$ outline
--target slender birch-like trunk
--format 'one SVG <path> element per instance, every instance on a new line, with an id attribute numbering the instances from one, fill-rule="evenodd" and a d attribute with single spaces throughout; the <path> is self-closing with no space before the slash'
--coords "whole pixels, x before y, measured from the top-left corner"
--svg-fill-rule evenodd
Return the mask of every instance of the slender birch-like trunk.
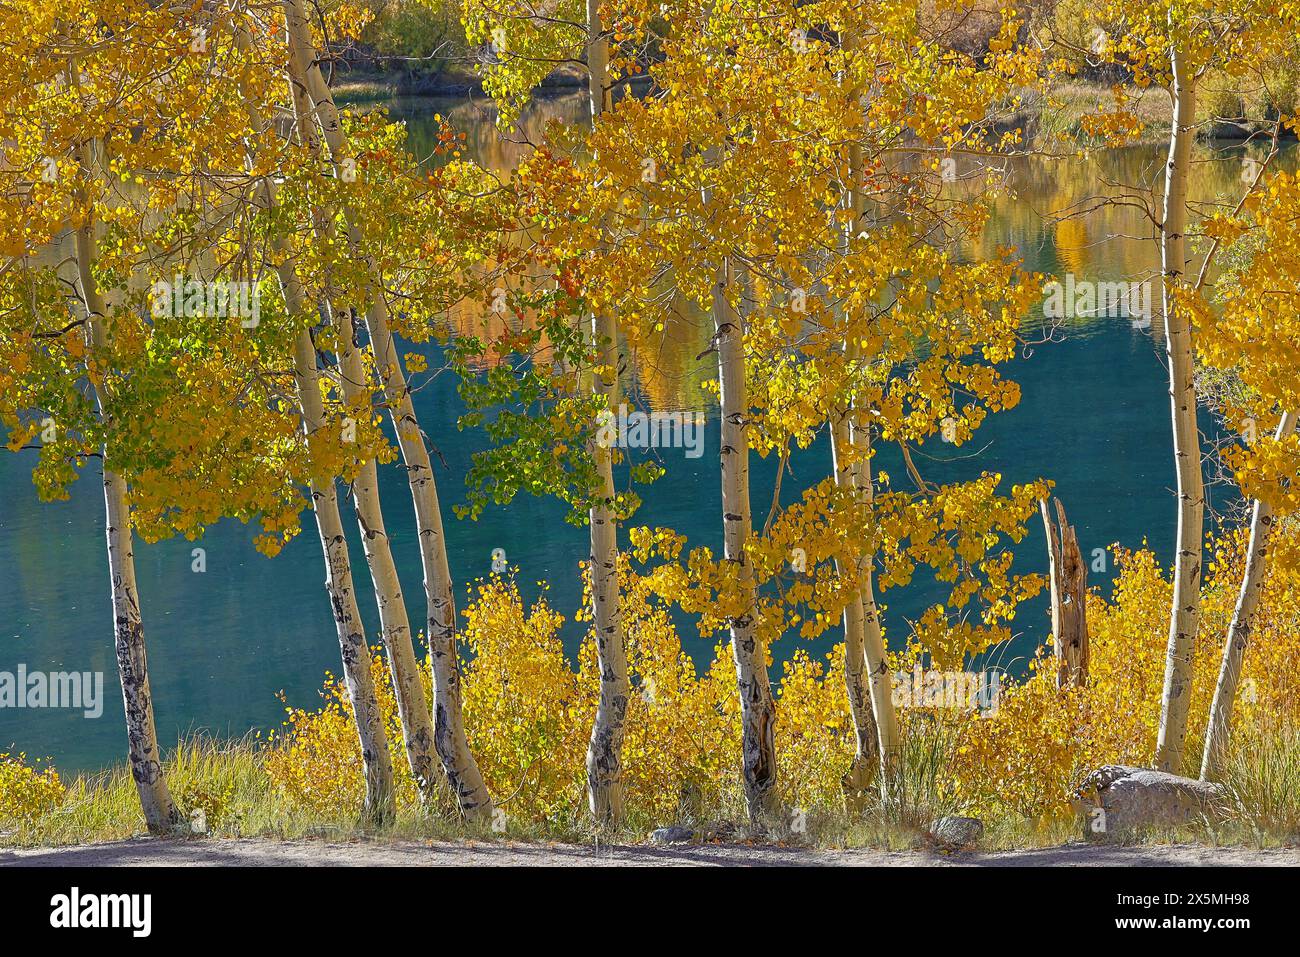
<path id="1" fill-rule="evenodd" d="M 886 649 L 873 584 L 873 552 L 867 552 L 860 560 L 861 601 L 863 609 L 863 653 L 866 665 L 868 686 L 878 737 L 882 796 L 887 798 L 893 787 L 901 746 L 900 732 L 893 700 L 893 690 Z M 857 449 L 853 479 L 859 502 L 871 507 L 874 499 L 870 439 L 867 431 L 850 422 L 849 439 Z"/>
<path id="2" fill-rule="evenodd" d="M 851 710 L 856 710 L 865 690 L 871 704 L 872 723 L 869 732 L 877 737 L 864 752 L 862 736 L 868 729 L 854 719 L 859 739 L 849 780 L 861 783 L 864 757 L 873 751 L 879 762 L 881 796 L 888 797 L 900 744 L 885 646 L 873 584 L 874 551 L 861 557 L 856 570 L 861 583 L 858 596 L 845 612 L 846 658 L 846 681 Z M 871 508 L 874 496 L 869 433 L 850 417 L 852 403 L 831 432 L 837 485 L 852 487 L 857 502 Z M 849 179 L 847 199 L 852 218 L 845 231 L 846 247 L 861 226 L 866 207 L 864 188 L 865 166 L 861 142 L 855 141 L 849 145 Z M 857 358 L 859 349 L 847 339 L 844 344 L 846 362 Z M 858 49 L 857 36 L 851 33 L 843 37 L 846 51 Z M 861 90 L 855 85 L 848 93 L 855 103 L 861 103 Z M 841 451 L 847 447 L 855 450 L 855 456 L 847 456 Z"/>
<path id="3" fill-rule="evenodd" d="M 349 552 L 339 511 L 336 481 L 332 478 L 311 483 L 313 506 L 326 564 L 326 588 L 329 594 L 339 642 L 346 688 L 352 705 L 364 766 L 366 790 L 363 814 L 368 821 L 379 825 L 393 817 L 395 808 L 393 773 L 383 717 L 379 709 L 370 666 L 370 656 L 354 588 Z M 325 424 L 315 349 L 309 330 L 303 328 L 295 338 L 294 369 L 305 435 L 311 436 Z M 283 260 L 279 268 L 289 310 L 293 316 L 301 316 L 305 304 L 290 263 Z"/>
<path id="4" fill-rule="evenodd" d="M 730 304 L 726 296 L 732 280 L 730 262 L 723 259 L 715 282 L 712 307 L 718 357 L 721 416 L 721 454 L 722 502 L 725 560 L 735 566 L 740 587 L 748 599 L 747 610 L 729 623 L 742 723 L 742 768 L 745 797 L 751 822 L 760 823 L 778 811 L 777 770 L 774 736 L 776 717 L 764 648 L 755 628 L 756 598 L 753 572 L 744 550 L 752 533 L 747 436 L 748 397 L 745 365 L 743 318 Z"/>
<path id="5" fill-rule="evenodd" d="M 460 667 L 458 657 L 454 597 L 437 490 L 432 465 L 386 320 L 387 306 L 368 309 L 370 338 L 403 457 L 413 500 L 424 576 L 427 610 L 427 624 L 434 694 L 434 743 L 462 815 L 473 821 L 492 817 L 492 800 L 469 746 L 463 718 Z"/>
<path id="6" fill-rule="evenodd" d="M 589 564 L 593 618 L 600 683 L 598 705 L 586 756 L 589 809 L 598 823 L 618 824 L 623 815 L 622 749 L 630 690 L 617 571 L 618 556 L 617 521 L 610 507 L 615 499 L 611 449 L 590 443 L 601 485 L 599 501 L 589 510 L 590 546 Z M 589 99 L 592 124 L 612 106 L 608 82 L 608 48 L 599 12 L 599 0 L 587 0 L 588 34 Z M 617 415 L 618 379 L 617 327 L 612 315 L 602 312 L 592 314 L 592 339 L 605 373 L 592 377 L 592 390 L 603 396 L 609 413 Z"/>
<path id="7" fill-rule="evenodd" d="M 1275 518 L 1268 502 L 1256 499 L 1253 506 L 1245 571 L 1225 643 L 1221 667 L 1209 715 L 1200 774 L 1202 780 L 1209 781 L 1218 776 L 1221 771 L 1230 738 L 1231 723 L 1244 655 L 1250 642 L 1254 619 L 1265 580 L 1268 544 Z M 1279 442 L 1297 430 L 1297 412 L 1289 411 L 1283 416 L 1274 435 Z"/>
<path id="8" fill-rule="evenodd" d="M 845 608 L 843 614 L 846 694 L 855 732 L 855 753 L 849 770 L 842 780 L 848 805 L 851 809 L 860 805 L 870 777 L 871 767 L 880 757 L 879 736 L 866 677 L 865 640 L 865 608 L 861 588 Z M 852 458 L 851 425 L 847 406 L 833 411 L 831 426 L 831 445 L 833 474 L 837 488 L 851 491 L 857 501 L 857 467 Z M 849 183 L 844 199 L 852 216 L 843 233 L 843 252 L 848 253 L 862 213 L 861 179 L 863 175 L 861 144 L 852 143 L 849 153 Z M 849 362 L 854 351 L 847 336 L 843 345 L 844 362 Z M 860 91 L 855 85 L 848 90 L 851 102 L 860 105 Z M 846 52 L 854 49 L 853 35 L 845 34 L 842 41 Z M 840 576 L 849 573 L 844 563 L 836 560 L 836 571 Z"/>
<path id="9" fill-rule="evenodd" d="M 1167 165 L 1163 217 L 1161 229 L 1162 290 L 1179 508 L 1172 600 L 1160 723 L 1154 764 L 1158 770 L 1179 774 L 1183 761 L 1192 682 L 1192 661 L 1200 615 L 1200 587 L 1202 575 L 1204 492 L 1197 414 L 1192 334 L 1187 309 L 1176 307 L 1175 294 L 1183 286 L 1186 261 L 1187 196 L 1191 151 L 1195 134 L 1196 78 L 1176 43 L 1172 55 L 1173 124 Z"/>
<path id="10" fill-rule="evenodd" d="M 377 462 L 372 458 L 366 461 L 352 485 L 353 503 L 372 580 L 407 758 L 423 802 L 432 803 L 447 780 L 435 752 L 433 721 L 420 677 L 420 666 L 415 654 L 409 619 L 383 516 L 378 484 Z M 344 398 L 351 406 L 370 393 L 356 336 L 355 322 L 349 310 L 339 310 L 335 305 L 339 298 L 329 289 L 325 304 L 340 343 L 339 370 Z M 306 89 L 291 83 L 297 130 L 313 156 L 320 157 L 321 145 Z M 325 210 L 313 206 L 312 213 L 316 235 L 331 243 L 337 234 Z"/>
<path id="11" fill-rule="evenodd" d="M 172 833 L 182 821 L 164 778 L 155 724 L 143 626 L 134 564 L 133 533 L 127 484 L 122 477 L 107 467 L 108 449 L 101 449 L 104 458 L 103 479 L 106 515 L 106 537 L 113 606 L 115 654 L 123 696 L 128 745 L 128 760 L 148 829 L 153 834 Z M 88 215 L 74 232 L 78 275 L 89 335 L 96 348 L 106 347 L 105 304 L 92 271 L 95 260 L 94 223 Z M 95 396 L 101 416 L 108 416 L 103 386 L 95 385 Z M 85 145 L 78 150 L 81 167 L 90 169 Z"/>
<path id="12" fill-rule="evenodd" d="M 366 295 L 366 326 L 403 458 L 414 505 L 421 552 L 427 608 L 427 624 L 434 692 L 434 743 L 463 816 L 476 820 L 492 817 L 491 798 L 469 747 L 462 712 L 454 598 L 436 484 L 429 456 L 389 327 L 389 311 L 375 265 L 366 257 L 370 275 Z M 345 156 L 345 142 L 334 100 L 315 61 L 315 52 L 301 0 L 283 0 L 290 51 L 289 64 L 290 82 L 297 88 L 306 91 L 336 171 Z M 344 208 L 349 240 L 355 254 L 364 257 L 360 233 L 350 209 Z"/>
<path id="13" fill-rule="evenodd" d="M 354 589 L 350 556 L 339 511 L 336 481 L 332 478 L 311 482 L 310 491 L 326 568 L 326 585 L 338 638 L 345 684 L 354 716 L 363 764 L 365 787 L 363 818 L 372 824 L 382 824 L 395 817 L 395 790 L 387 737 L 370 667 L 370 655 Z M 302 328 L 295 339 L 293 368 L 304 435 L 311 436 L 326 423 L 314 342 L 308 329 Z M 286 241 L 277 237 L 272 243 L 278 259 L 276 268 L 287 310 L 299 322 L 312 307 L 295 270 Z M 260 182 L 259 199 L 268 211 L 276 205 L 276 183 L 267 176 Z M 248 113 L 255 129 L 263 122 L 251 102 Z M 241 30 L 236 39 L 246 43 L 248 38 Z"/>
<path id="14" fill-rule="evenodd" d="M 872 765 L 881 756 L 866 667 L 864 648 L 865 614 L 863 595 L 860 589 L 845 607 L 843 614 L 845 642 L 845 681 L 849 707 L 855 734 L 855 753 L 849 771 L 843 778 L 845 793 L 851 808 L 859 804 L 870 780 Z M 854 467 L 847 454 L 850 447 L 849 424 L 846 416 L 842 414 L 832 424 L 832 456 L 835 482 L 838 488 L 856 491 Z M 836 559 L 836 570 L 838 575 L 846 575 L 850 572 L 845 563 Z"/>
<path id="15" fill-rule="evenodd" d="M 354 507 L 373 584 L 407 757 L 422 798 L 427 803 L 435 800 L 439 788 L 447 779 L 434 749 L 434 728 L 420 673 L 420 666 L 415 654 L 409 620 L 382 510 L 379 494 L 376 461 L 371 457 L 362 467 L 352 486 Z M 344 350 L 341 362 L 344 396 L 350 403 L 365 387 L 362 362 L 354 341 L 351 314 L 335 312 L 336 326 Z"/>

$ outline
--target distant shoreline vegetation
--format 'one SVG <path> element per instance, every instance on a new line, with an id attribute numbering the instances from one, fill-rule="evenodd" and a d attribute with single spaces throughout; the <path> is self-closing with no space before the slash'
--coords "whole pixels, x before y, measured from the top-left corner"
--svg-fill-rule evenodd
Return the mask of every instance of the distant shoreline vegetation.
<path id="1" fill-rule="evenodd" d="M 442 61 L 442 65 L 431 71 L 408 71 L 377 67 L 367 60 L 355 60 L 335 77 L 333 85 L 339 105 L 363 106 L 377 105 L 397 97 L 438 98 L 487 97 L 481 78 L 463 57 Z M 1024 130 L 1035 140 L 1063 134 L 1069 139 L 1082 141 L 1089 138 L 1080 125 L 1081 118 L 1112 97 L 1111 86 L 1101 81 L 1074 80 L 1057 85 L 1052 94 L 1055 102 L 1050 103 L 1040 97 L 1028 94 L 1025 102 L 999 128 Z M 1267 104 L 1259 104 L 1259 116 L 1225 117 L 1203 128 L 1200 139 L 1215 142 L 1255 142 L 1270 128 Z M 1155 144 L 1166 142 L 1170 126 L 1157 99 L 1163 95 L 1163 90 L 1126 87 L 1126 92 L 1138 102 L 1143 132 L 1129 144 Z M 578 65 L 567 64 L 550 73 L 537 88 L 536 96 L 546 98 L 586 95 L 586 73 Z M 1293 132 L 1284 131 L 1281 139 L 1295 140 Z"/>

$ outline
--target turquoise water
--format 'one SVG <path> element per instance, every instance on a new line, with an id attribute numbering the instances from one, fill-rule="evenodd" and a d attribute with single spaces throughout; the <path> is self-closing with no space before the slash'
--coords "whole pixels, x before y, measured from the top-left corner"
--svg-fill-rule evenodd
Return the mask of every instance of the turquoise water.
<path id="1" fill-rule="evenodd" d="M 1117 543 L 1136 548 L 1146 539 L 1167 561 L 1176 521 L 1163 350 L 1153 336 L 1119 317 L 1072 324 L 1022 353 L 1005 371 L 1023 387 L 1020 407 L 992 417 L 967 447 L 927 445 L 919 465 L 936 482 L 997 470 L 1009 483 L 1054 478 L 1085 553 Z M 197 543 L 174 541 L 137 547 L 136 558 L 160 738 L 166 745 L 197 729 L 231 736 L 276 726 L 282 717 L 281 691 L 296 705 L 313 706 L 324 671 L 338 669 L 337 643 L 325 595 L 319 544 L 305 515 L 306 531 L 273 560 L 254 552 L 249 528 L 227 521 Z M 116 684 L 100 487 L 93 473 L 77 484 L 68 503 L 41 504 L 31 484 L 29 452 L 0 458 L 0 669 L 104 671 L 106 703 L 101 719 L 84 719 L 79 711 L 0 709 L 0 752 L 10 745 L 75 772 L 116 761 L 123 749 L 120 693 Z M 481 437 L 453 428 L 462 409 L 449 376 L 441 376 L 416 394 L 419 419 L 447 463 L 439 477 L 453 574 L 462 585 L 490 572 L 493 549 L 503 548 L 527 598 L 538 594 L 537 581 L 550 581 L 549 602 L 570 618 L 582 598 L 577 563 L 587 555 L 586 530 L 566 524 L 562 505 L 521 496 L 509 508 L 488 510 L 478 522 L 456 521 L 449 506 L 463 500 L 462 479 Z M 1150 276 L 1155 259 L 1151 245 L 1113 237 L 1141 228 L 1125 214 L 1107 210 L 1089 216 L 1084 227 L 1053 227 L 1046 217 L 1107 178 L 1150 182 L 1163 157 L 1147 148 L 1100 159 L 1019 169 L 1022 197 L 1000 209 L 989 241 L 1015 242 L 1033 269 L 1134 280 Z M 696 543 L 720 547 L 717 417 L 710 416 L 703 458 L 691 460 L 671 450 L 664 455 L 669 474 L 646 490 L 638 522 L 676 527 Z M 380 475 L 386 517 L 414 621 L 422 620 L 421 572 L 407 489 L 400 471 L 389 467 Z M 490 163 L 501 149 L 478 114 L 433 102 L 401 105 L 419 135 L 427 115 L 438 109 L 471 128 L 471 146 Z M 941 594 L 918 576 L 917 585 L 883 594 L 888 632 L 900 641 L 906 622 Z M 999 657 L 1013 671 L 1047 634 L 1046 601 L 1026 605 L 1015 623 L 1017 638 Z M 659 405 L 691 406 L 707 373 L 687 361 L 677 362 L 679 376 L 643 383 Z M 830 454 L 823 440 L 793 458 L 784 487 L 786 501 L 826 474 Z M 1018 571 L 1045 571 L 1044 533 L 1036 518 L 1017 551 Z M 756 521 L 767 513 L 776 463 L 753 458 L 753 499 Z M 1202 190 L 1217 191 L 1233 181 L 1234 156 L 1201 166 Z M 353 537 L 358 593 L 372 634 L 379 629 L 359 544 Z M 701 665 L 712 652 L 713 639 L 700 639 L 692 626 L 683 630 L 684 643 Z M 902 477 L 902 464 L 882 448 L 879 467 Z M 206 549 L 206 573 L 191 572 L 191 548 Z M 564 632 L 570 652 L 582 634 L 570 621 Z M 562 118 L 581 109 L 580 101 L 550 108 Z M 777 653 L 787 657 L 801 641 L 789 636 Z M 1110 570 L 1089 579 L 1106 589 Z M 828 637 L 809 651 L 829 649 Z"/>

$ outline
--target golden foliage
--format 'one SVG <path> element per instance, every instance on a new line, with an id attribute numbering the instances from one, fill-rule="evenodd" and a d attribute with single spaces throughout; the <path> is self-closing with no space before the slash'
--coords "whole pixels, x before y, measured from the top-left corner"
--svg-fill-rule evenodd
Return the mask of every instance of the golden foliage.
<path id="1" fill-rule="evenodd" d="M 472 656 L 464 668 L 463 699 L 470 744 L 491 795 L 511 819 L 539 820 L 580 806 L 583 786 L 582 769 L 586 743 L 596 703 L 566 661 L 558 632 L 564 619 L 541 598 L 527 611 L 515 583 L 495 575 L 480 586 L 477 599 L 464 611 L 464 649 Z"/>
<path id="2" fill-rule="evenodd" d="M 1057 691 L 1051 660 L 1040 655 L 1027 681 L 1003 690 L 995 717 L 968 720 L 952 772 L 956 788 L 980 810 L 994 814 L 1008 811 L 1032 817 L 1066 812 L 1068 795 L 1086 773 L 1104 763 L 1148 764 L 1154 750 L 1159 722 L 1170 586 L 1153 553 L 1145 550 L 1118 553 L 1119 575 L 1111 601 L 1090 595 L 1091 666 L 1086 688 Z M 1295 725 L 1297 693 L 1300 689 L 1300 631 L 1296 627 L 1297 610 L 1295 565 L 1284 558 L 1295 553 L 1300 537 L 1294 526 L 1280 530 L 1274 544 L 1280 557 L 1267 584 L 1245 660 L 1234 724 L 1237 742 L 1251 741 L 1278 723 Z M 1188 740 L 1202 740 L 1242 570 L 1244 539 L 1231 534 L 1216 543 L 1203 590 L 1201 637 L 1195 648 Z M 1190 747 L 1188 761 L 1199 761 L 1200 747 Z M 1196 775 L 1190 765 L 1182 771 Z"/>
<path id="3" fill-rule="evenodd" d="M 300 809 L 326 816 L 336 816 L 342 809 L 361 808 L 364 795 L 364 773 L 357 734 L 345 681 L 327 672 L 321 694 L 323 704 L 317 711 L 288 707 L 284 730 L 270 733 L 264 766 L 274 788 L 290 809 Z M 386 731 L 394 768 L 398 801 L 411 804 L 417 800 L 417 789 L 406 760 L 397 709 L 388 669 L 379 653 L 372 655 L 371 672 Z"/>
<path id="4" fill-rule="evenodd" d="M 1169 584 L 1153 552 L 1117 552 L 1119 572 L 1112 599 L 1090 596 L 1091 670 L 1086 688 L 1058 690 L 1049 647 L 1040 649 L 1024 682 L 1005 682 L 990 714 L 907 706 L 899 709 L 905 739 L 932 736 L 936 719 L 944 725 L 946 765 L 936 768 L 934 788 L 948 800 L 975 813 L 1042 820 L 1069 813 L 1068 797 L 1083 775 L 1103 763 L 1146 763 L 1153 752 L 1159 715 Z M 527 610 L 514 582 L 496 575 L 481 584 L 465 615 L 464 701 L 470 741 L 491 792 L 512 820 L 541 824 L 580 821 L 585 803 L 585 753 L 598 692 L 593 643 L 584 641 L 575 671 L 566 660 L 558 633 L 564 619 L 541 597 Z M 624 771 L 629 819 L 638 823 L 739 817 L 743 804 L 739 788 L 739 718 L 729 649 L 720 643 L 709 667 L 701 672 L 684 650 L 667 609 L 656 602 L 650 582 L 623 569 L 624 617 L 634 694 L 628 708 Z M 822 661 L 799 649 L 785 664 L 777 691 L 777 741 L 783 801 L 794 809 L 829 808 L 843 804 L 842 780 L 853 755 L 853 730 L 845 696 L 843 645 L 838 643 Z M 1270 579 L 1245 664 L 1236 720 L 1239 740 L 1294 717 L 1300 690 L 1299 565 L 1300 529 L 1284 526 L 1276 538 L 1277 573 Z M 318 711 L 290 709 L 288 725 L 265 761 L 276 787 L 294 805 L 323 812 L 361 805 L 363 775 L 342 682 L 328 678 Z M 1204 592 L 1204 636 L 1196 651 L 1190 739 L 1202 736 L 1240 573 L 1243 541 L 1232 535 L 1218 542 Z M 389 728 L 403 800 L 414 804 L 416 791 L 402 755 L 388 673 L 377 656 L 373 673 Z M 916 644 L 891 656 L 894 670 L 910 671 L 923 652 Z"/>
<path id="5" fill-rule="evenodd" d="M 65 788 L 57 772 L 51 767 L 39 768 L 28 763 L 25 755 L 0 752 L 0 823 L 30 823 L 54 810 L 62 804 L 65 794 Z"/>

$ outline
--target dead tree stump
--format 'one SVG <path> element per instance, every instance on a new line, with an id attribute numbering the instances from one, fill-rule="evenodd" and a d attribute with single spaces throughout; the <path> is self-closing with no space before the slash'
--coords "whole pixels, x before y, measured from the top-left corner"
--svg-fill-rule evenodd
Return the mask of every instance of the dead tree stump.
<path id="1" fill-rule="evenodd" d="M 1048 543 L 1051 610 L 1051 624 L 1058 667 L 1057 687 L 1081 687 L 1086 684 L 1089 664 L 1089 639 L 1086 617 L 1086 567 L 1083 561 L 1075 530 L 1067 521 L 1065 511 L 1059 499 L 1054 499 L 1056 523 L 1050 518 L 1047 500 L 1039 500 Z"/>

